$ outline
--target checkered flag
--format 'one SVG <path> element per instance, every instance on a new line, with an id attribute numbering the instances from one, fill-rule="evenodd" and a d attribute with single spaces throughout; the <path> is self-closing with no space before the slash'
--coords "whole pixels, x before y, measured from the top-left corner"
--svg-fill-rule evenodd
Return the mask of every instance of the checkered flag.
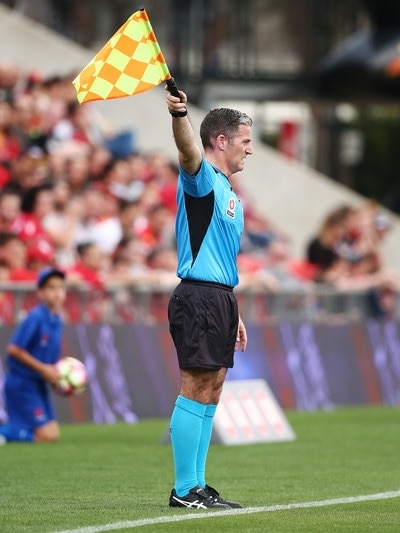
<path id="1" fill-rule="evenodd" d="M 167 80 L 168 85 L 173 81 L 148 17 L 145 10 L 141 9 L 133 14 L 125 23 L 112 37 L 72 82 L 75 88 L 79 104 L 95 100 L 105 100 L 129 96 L 143 92 L 152 88 Z"/>

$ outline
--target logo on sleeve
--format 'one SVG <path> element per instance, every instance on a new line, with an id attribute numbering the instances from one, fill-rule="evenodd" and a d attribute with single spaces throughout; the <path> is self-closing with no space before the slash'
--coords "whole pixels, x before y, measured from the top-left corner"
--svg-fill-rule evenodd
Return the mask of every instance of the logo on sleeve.
<path id="1" fill-rule="evenodd" d="M 228 202 L 228 205 L 226 211 L 226 215 L 233 219 L 237 215 L 235 214 L 236 204 L 236 200 L 232 197 L 231 197 Z"/>

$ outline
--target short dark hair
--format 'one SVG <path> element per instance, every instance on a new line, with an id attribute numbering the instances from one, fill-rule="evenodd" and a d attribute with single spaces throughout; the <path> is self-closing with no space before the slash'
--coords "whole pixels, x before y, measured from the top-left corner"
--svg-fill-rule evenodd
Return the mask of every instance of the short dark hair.
<path id="1" fill-rule="evenodd" d="M 47 283 L 51 278 L 56 277 L 65 280 L 66 274 L 65 276 L 65 272 L 55 267 L 48 266 L 43 269 L 38 273 L 37 282 L 37 287 L 40 289 L 46 286 Z"/>
<path id="2" fill-rule="evenodd" d="M 246 114 L 237 110 L 226 108 L 218 108 L 210 111 L 203 120 L 200 127 L 200 137 L 204 148 L 212 148 L 211 139 L 215 139 L 219 135 L 225 135 L 229 140 L 236 136 L 239 126 L 243 125 L 252 126 L 252 119 Z"/>
<path id="3" fill-rule="evenodd" d="M 9 242 L 17 240 L 20 241 L 19 237 L 15 234 L 10 232 L 0 232 L 0 247 L 2 247 L 6 246 Z"/>
<path id="4" fill-rule="evenodd" d="M 83 242 L 76 245 L 76 250 L 79 257 L 85 256 L 85 255 L 92 247 L 96 246 L 95 242 L 91 241 L 86 241 L 88 242 Z"/>

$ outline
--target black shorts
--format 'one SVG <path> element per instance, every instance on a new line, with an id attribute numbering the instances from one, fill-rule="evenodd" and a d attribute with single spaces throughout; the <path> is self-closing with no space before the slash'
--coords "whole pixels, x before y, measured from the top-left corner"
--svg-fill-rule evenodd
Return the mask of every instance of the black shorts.
<path id="1" fill-rule="evenodd" d="M 216 369 L 233 367 L 234 351 L 238 325 L 238 305 L 232 288 L 221 284 L 182 280 L 173 293 L 169 301 L 168 314 L 170 330 L 177 352 L 180 368 L 195 368 Z"/>

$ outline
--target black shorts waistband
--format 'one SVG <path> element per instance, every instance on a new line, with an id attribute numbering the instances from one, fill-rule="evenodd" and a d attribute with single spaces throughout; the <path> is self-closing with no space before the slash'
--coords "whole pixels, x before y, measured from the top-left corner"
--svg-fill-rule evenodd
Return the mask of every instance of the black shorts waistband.
<path id="1" fill-rule="evenodd" d="M 228 291 L 233 292 L 234 287 L 220 283 L 216 282 L 198 280 L 186 279 L 181 279 L 181 282 L 185 284 L 193 284 L 203 286 L 218 288 L 224 290 Z"/>

